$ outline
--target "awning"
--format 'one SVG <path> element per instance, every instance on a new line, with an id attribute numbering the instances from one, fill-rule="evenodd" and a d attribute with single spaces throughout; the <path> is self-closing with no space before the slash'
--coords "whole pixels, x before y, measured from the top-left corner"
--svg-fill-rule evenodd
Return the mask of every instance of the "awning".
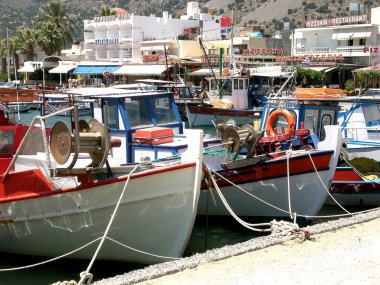
<path id="1" fill-rule="evenodd" d="M 22 72 L 31 73 L 35 71 L 35 69 L 33 67 L 33 66 L 26 65 L 28 66 L 24 66 L 17 70 L 18 72 Z"/>
<path id="2" fill-rule="evenodd" d="M 68 64 L 66 65 L 59 65 L 56 67 L 50 70 L 49 69 L 49 73 L 53 73 L 64 74 L 68 72 L 76 67 L 76 65 Z"/>
<path id="3" fill-rule="evenodd" d="M 88 74 L 91 67 L 89 66 L 77 66 L 74 71 L 73 74 Z"/>
<path id="4" fill-rule="evenodd" d="M 352 38 L 364 38 L 369 37 L 371 36 L 371 32 L 354 32 L 352 36 Z"/>
<path id="5" fill-rule="evenodd" d="M 299 39 L 303 38 L 303 33 L 298 31 L 296 32 L 294 32 L 294 39 Z"/>
<path id="6" fill-rule="evenodd" d="M 77 66 L 73 73 L 74 74 L 103 74 L 104 71 L 108 71 L 111 73 L 112 73 L 120 67 L 118 66 Z"/>
<path id="7" fill-rule="evenodd" d="M 193 76 L 199 76 L 212 75 L 212 70 L 209 68 L 201 68 L 203 69 L 199 69 L 188 73 L 188 75 Z M 219 69 L 213 69 L 213 71 L 215 74 L 219 74 Z"/>
<path id="8" fill-rule="evenodd" d="M 140 51 L 150 51 L 165 50 L 165 47 L 166 46 L 144 46 L 140 48 Z M 166 47 L 167 50 L 169 48 L 167 47 Z"/>
<path id="9" fill-rule="evenodd" d="M 330 67 L 324 70 L 325 74 L 326 73 L 330 72 L 336 69 L 338 69 L 338 67 L 337 66 L 334 66 Z"/>
<path id="10" fill-rule="evenodd" d="M 324 71 L 329 67 L 324 66 L 320 66 L 316 67 L 318 66 L 310 67 L 305 67 L 303 66 L 300 68 L 304 69 L 308 69 L 316 71 Z"/>
<path id="11" fill-rule="evenodd" d="M 353 32 L 348 32 L 350 33 L 333 33 L 332 38 L 332 39 L 341 40 L 348 40 L 352 38 L 353 34 Z"/>
<path id="12" fill-rule="evenodd" d="M 122 66 L 114 72 L 112 73 L 115 75 L 133 75 L 137 76 L 142 75 L 160 75 L 167 69 L 165 65 L 156 65 L 150 64 L 152 65 L 126 65 Z"/>

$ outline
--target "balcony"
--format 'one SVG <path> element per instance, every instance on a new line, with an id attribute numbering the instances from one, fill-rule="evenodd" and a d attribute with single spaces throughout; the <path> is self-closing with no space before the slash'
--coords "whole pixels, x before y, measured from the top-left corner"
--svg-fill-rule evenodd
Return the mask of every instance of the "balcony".
<path id="1" fill-rule="evenodd" d="M 324 47 L 302 48 L 296 48 L 295 51 L 294 55 L 296 56 L 305 55 L 324 55 L 329 54 L 333 55 L 342 54 L 343 57 L 354 57 L 369 56 L 368 47 L 366 46 L 337 46 L 339 47 L 332 48 Z"/>

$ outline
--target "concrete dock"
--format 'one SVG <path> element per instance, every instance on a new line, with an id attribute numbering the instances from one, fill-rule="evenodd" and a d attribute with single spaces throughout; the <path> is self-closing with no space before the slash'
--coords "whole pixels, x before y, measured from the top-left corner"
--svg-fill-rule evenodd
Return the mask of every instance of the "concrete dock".
<path id="1" fill-rule="evenodd" d="M 150 284 L 148 285 L 169 284 L 193 285 L 202 284 L 242 284 L 326 284 L 380 284 L 380 209 L 366 213 L 318 224 L 306 228 L 311 234 L 311 240 L 301 240 L 298 234 L 286 235 L 272 235 L 253 239 L 243 243 L 212 250 L 186 258 L 178 260 L 150 266 L 143 269 L 132 271 L 125 274 L 95 282 L 94 285 Z"/>

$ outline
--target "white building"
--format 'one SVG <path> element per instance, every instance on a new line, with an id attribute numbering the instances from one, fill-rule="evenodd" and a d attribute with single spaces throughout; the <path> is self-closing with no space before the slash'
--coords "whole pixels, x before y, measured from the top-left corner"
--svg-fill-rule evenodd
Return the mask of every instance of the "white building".
<path id="1" fill-rule="evenodd" d="M 370 65 L 377 63 L 379 40 L 380 7 L 371 9 L 371 15 L 356 15 L 331 19 L 316 20 L 307 22 L 306 28 L 295 29 L 292 38 L 292 57 L 287 61 L 301 61 L 302 57 L 316 64 L 326 65 L 330 62 L 335 63 L 341 63 L 359 65 Z"/>
<path id="2" fill-rule="evenodd" d="M 144 54 L 146 55 L 147 47 L 144 47 L 145 50 L 140 50 L 141 46 L 141 42 L 158 40 L 159 41 L 170 39 L 183 39 L 185 35 L 189 33 L 193 34 L 204 31 L 203 35 L 205 40 L 221 38 L 218 30 L 220 27 L 219 20 L 220 16 L 211 16 L 207 14 L 199 13 L 199 7 L 196 2 L 190 2 L 188 8 L 188 14 L 179 19 L 175 19 L 165 11 L 162 17 L 150 16 L 139 16 L 131 14 L 126 11 L 120 13 L 120 8 L 118 15 L 100 17 L 96 17 L 92 20 L 84 20 L 84 45 L 86 52 L 86 59 L 91 60 L 106 60 L 120 62 L 141 62 Z M 163 50 L 163 47 L 159 47 Z"/>

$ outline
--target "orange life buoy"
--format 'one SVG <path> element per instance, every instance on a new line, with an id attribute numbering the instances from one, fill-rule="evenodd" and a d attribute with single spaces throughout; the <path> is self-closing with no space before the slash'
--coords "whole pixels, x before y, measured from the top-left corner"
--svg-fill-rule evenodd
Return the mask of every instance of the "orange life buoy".
<path id="1" fill-rule="evenodd" d="M 281 116 L 285 117 L 287 121 L 288 127 L 285 132 L 286 135 L 293 135 L 295 128 L 295 121 L 293 116 L 290 111 L 283 109 L 277 109 L 270 114 L 268 118 L 267 125 L 266 129 L 267 129 L 268 136 L 275 136 L 277 135 L 275 131 L 274 130 L 274 125 L 277 119 Z"/>

